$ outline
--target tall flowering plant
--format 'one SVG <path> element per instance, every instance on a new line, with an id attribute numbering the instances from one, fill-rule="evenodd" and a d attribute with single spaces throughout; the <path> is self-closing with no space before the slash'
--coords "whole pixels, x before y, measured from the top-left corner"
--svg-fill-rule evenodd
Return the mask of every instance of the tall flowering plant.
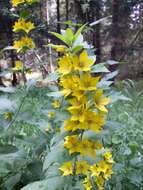
<path id="1" fill-rule="evenodd" d="M 66 135 L 64 139 L 64 148 L 69 152 L 70 160 L 62 164 L 59 169 L 63 176 L 73 176 L 73 187 L 76 178 L 81 179 L 83 185 L 86 190 L 91 190 L 96 188 L 100 190 L 104 190 L 105 182 L 111 178 L 112 173 L 112 167 L 114 162 L 110 150 L 105 149 L 103 145 L 100 141 L 91 139 L 86 135 L 89 131 L 95 134 L 98 140 L 98 135 L 102 132 L 105 121 L 105 117 L 108 111 L 106 105 L 110 102 L 109 98 L 104 96 L 103 89 L 99 88 L 98 85 L 102 76 L 94 76 L 92 73 L 92 68 L 95 62 L 95 56 L 90 55 L 91 50 L 86 43 L 82 41 L 82 37 L 81 32 L 85 26 L 82 26 L 74 35 L 73 31 L 69 27 L 63 35 L 56 33 L 52 32 L 53 36 L 54 35 L 62 41 L 64 45 L 57 45 L 49 44 L 58 52 L 60 52 L 60 56 L 57 63 L 58 65 L 57 71 L 60 75 L 59 83 L 60 91 L 68 105 L 66 108 L 70 116 L 64 121 L 64 131 L 66 131 Z"/>
<path id="2" fill-rule="evenodd" d="M 29 15 L 27 10 L 26 14 L 22 14 L 25 9 L 25 6 L 33 4 L 33 3 L 37 1 L 33 0 L 12 0 L 11 2 L 13 7 L 17 10 L 19 11 L 19 17 L 16 21 L 13 26 L 13 32 L 18 33 L 19 33 L 19 35 L 18 39 L 13 42 L 13 49 L 15 49 L 17 53 L 18 54 L 22 54 L 22 55 L 26 53 L 26 51 L 31 49 L 35 48 L 35 44 L 30 36 L 30 32 L 34 29 L 35 29 L 35 26 L 33 22 L 29 20 Z M 15 64 L 15 68 L 14 66 L 13 71 L 23 71 L 23 73 L 25 69 L 23 64 L 21 60 L 16 60 Z"/>

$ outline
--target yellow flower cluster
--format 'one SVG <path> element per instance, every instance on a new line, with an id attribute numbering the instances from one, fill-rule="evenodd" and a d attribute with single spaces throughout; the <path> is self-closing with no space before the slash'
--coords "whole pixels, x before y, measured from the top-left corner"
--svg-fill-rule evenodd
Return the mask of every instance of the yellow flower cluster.
<path id="1" fill-rule="evenodd" d="M 61 74 L 61 76 L 59 84 L 61 88 L 65 98 L 68 103 L 67 111 L 70 113 L 70 117 L 64 122 L 64 128 L 69 134 L 65 137 L 64 146 L 69 152 L 72 157 L 76 157 L 76 161 L 65 162 L 60 168 L 64 176 L 71 175 L 77 175 L 79 174 L 84 176 L 83 184 L 86 190 L 92 190 L 93 183 L 95 183 L 99 190 L 103 190 L 105 181 L 111 178 L 113 161 L 111 151 L 105 151 L 103 146 L 100 142 L 88 139 L 89 138 L 84 137 L 84 131 L 90 130 L 98 134 L 102 129 L 105 122 L 105 115 L 108 111 L 106 105 L 110 102 L 110 98 L 103 96 L 103 90 L 98 88 L 97 85 L 100 80 L 100 76 L 92 76 L 91 72 L 91 67 L 94 63 L 95 59 L 89 56 L 86 50 L 84 50 L 79 53 L 75 54 L 69 51 L 65 51 L 62 49 L 63 56 L 58 60 L 58 67 L 57 71 Z M 86 157 L 92 157 L 93 160 L 95 160 L 95 164 L 90 164 L 83 159 Z M 104 152 L 101 159 L 97 162 L 96 160 L 98 151 Z"/>
<path id="2" fill-rule="evenodd" d="M 25 51 L 25 50 L 35 48 L 35 45 L 32 39 L 28 37 L 23 37 L 19 40 L 15 41 L 14 42 L 13 48 L 17 50 L 17 53 Z"/>
<path id="3" fill-rule="evenodd" d="M 70 135 L 72 136 L 68 136 L 65 138 L 64 147 L 67 147 L 65 148 L 69 149 L 69 153 L 71 154 L 76 153 L 80 153 L 81 156 L 92 156 L 94 159 L 96 155 L 96 150 L 99 150 L 103 148 L 102 144 L 98 142 L 96 142 L 86 139 L 80 140 L 78 136 L 79 135 Z"/>
<path id="4" fill-rule="evenodd" d="M 33 22 L 29 21 L 28 21 L 25 19 L 21 17 L 14 23 L 13 30 L 15 33 L 20 32 L 24 32 L 24 34 L 19 40 L 15 40 L 13 44 L 13 48 L 18 52 L 16 53 L 25 53 L 27 50 L 35 48 L 35 44 L 32 39 L 28 36 L 28 33 L 35 28 L 35 26 Z M 32 0 L 12 0 L 12 5 L 16 7 L 17 6 L 20 4 L 25 3 L 31 3 L 34 1 Z"/>
<path id="5" fill-rule="evenodd" d="M 99 190 L 104 190 L 104 186 L 105 180 L 106 180 L 110 179 L 112 174 L 113 174 L 112 169 L 112 165 L 114 162 L 112 158 L 112 156 L 110 152 L 109 151 L 104 154 L 109 154 L 111 155 L 110 159 L 106 159 L 106 157 L 104 157 L 104 159 L 99 161 L 97 164 L 91 165 L 86 161 L 85 160 L 77 161 L 74 164 L 72 161 L 66 162 L 59 168 L 63 173 L 63 176 L 74 175 L 73 167 L 74 169 L 75 167 L 75 174 L 77 175 L 82 174 L 87 177 L 84 178 L 83 184 L 86 190 L 90 190 L 92 189 L 93 177 L 94 177 L 96 184 Z"/>
<path id="6" fill-rule="evenodd" d="M 32 30 L 35 28 L 34 23 L 33 23 L 30 21 L 26 21 L 25 19 L 21 18 L 19 19 L 17 19 L 19 20 L 15 22 L 13 29 L 14 32 L 18 32 L 22 30 L 23 31 L 27 33 L 27 34 Z"/>
<path id="7" fill-rule="evenodd" d="M 33 3 L 33 0 L 12 0 L 12 6 L 15 7 L 16 7 L 21 4 L 26 3 Z"/>

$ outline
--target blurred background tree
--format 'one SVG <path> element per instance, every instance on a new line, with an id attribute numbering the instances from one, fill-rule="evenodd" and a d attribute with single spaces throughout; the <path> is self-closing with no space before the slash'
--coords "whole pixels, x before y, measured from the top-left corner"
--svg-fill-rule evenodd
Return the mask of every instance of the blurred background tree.
<path id="1" fill-rule="evenodd" d="M 100 19 L 107 17 L 106 21 L 99 23 L 90 28 L 87 32 L 87 36 L 86 37 L 89 42 L 94 45 L 97 58 L 97 63 L 101 62 L 105 60 L 110 59 L 122 62 L 119 67 L 118 79 L 124 79 L 128 78 L 135 79 L 142 77 L 143 73 L 143 59 L 141 55 L 143 50 L 143 37 L 142 33 L 143 29 L 143 0 L 123 0 L 122 2 L 119 0 L 73 0 L 41 0 L 40 2 L 31 8 L 31 12 L 33 19 L 37 26 L 37 30 L 34 32 L 33 37 L 37 36 L 35 39 L 38 49 L 36 53 L 43 63 L 44 61 L 44 65 L 49 65 L 49 56 L 50 52 L 43 46 L 51 41 L 55 43 L 56 39 L 48 33 L 54 30 L 60 32 L 68 25 L 63 23 L 66 21 L 70 21 L 76 24 L 91 23 Z M 6 0 L 4 1 L 0 1 L 0 8 L 1 6 L 0 17 L 1 22 L 0 29 L 0 49 L 1 49 L 12 44 L 13 38 L 12 27 L 13 21 L 17 18 L 11 8 L 10 0 Z M 27 62 L 31 63 L 35 61 L 34 57 L 36 52 L 32 52 L 27 57 Z M 11 59 L 11 64 L 13 68 L 14 62 L 15 56 L 12 50 L 8 55 Z M 12 84 L 14 85 L 17 83 L 15 74 L 13 74 Z M 113 65 L 115 66 L 111 66 L 111 70 L 115 71 L 117 66 Z M 0 65 L 0 72 L 3 67 L 2 60 Z M 48 71 L 49 67 L 47 66 L 42 68 Z M 3 85 L 2 80 L 0 76 L 0 84 Z"/>

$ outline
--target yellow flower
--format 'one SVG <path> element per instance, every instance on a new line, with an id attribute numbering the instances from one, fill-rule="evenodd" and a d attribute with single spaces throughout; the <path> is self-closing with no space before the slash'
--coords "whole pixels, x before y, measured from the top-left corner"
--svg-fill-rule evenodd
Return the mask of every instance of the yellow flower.
<path id="1" fill-rule="evenodd" d="M 98 190 L 104 190 L 104 185 L 105 181 L 103 177 L 102 176 L 98 176 L 96 179 L 96 183 L 98 187 Z"/>
<path id="2" fill-rule="evenodd" d="M 93 142 L 89 140 L 82 140 L 80 148 L 80 150 L 79 150 L 81 155 L 84 156 L 90 156 L 94 158 L 96 157 L 96 151 L 94 147 L 93 146 Z"/>
<path id="3" fill-rule="evenodd" d="M 64 147 L 68 149 L 69 149 L 69 153 L 71 154 L 74 153 L 78 153 L 80 150 L 80 144 L 78 139 L 78 135 L 74 135 L 70 136 L 66 136 L 65 138 Z"/>
<path id="4" fill-rule="evenodd" d="M 106 162 L 103 160 L 101 160 L 98 164 L 98 165 L 100 172 L 102 172 L 104 178 L 107 180 L 110 178 L 111 178 L 111 176 L 113 173 L 112 168 L 112 164 L 110 164 Z"/>
<path id="5" fill-rule="evenodd" d="M 108 164 L 103 160 L 101 160 L 98 164 L 98 165 L 100 172 L 106 173 L 106 172 L 108 169 Z"/>
<path id="6" fill-rule="evenodd" d="M 79 100 L 85 95 L 85 91 L 83 90 L 81 90 L 77 88 L 77 89 L 74 90 L 72 94 L 74 96 Z"/>
<path id="7" fill-rule="evenodd" d="M 79 56 L 79 59 L 78 56 L 75 55 L 73 58 L 73 60 L 74 70 L 83 71 L 89 71 L 91 66 L 94 64 L 94 59 L 89 58 L 87 52 L 85 50 L 83 51 L 82 52 Z"/>
<path id="8" fill-rule="evenodd" d="M 52 103 L 52 106 L 55 108 L 60 108 L 61 104 L 60 105 L 60 101 L 56 100 Z"/>
<path id="9" fill-rule="evenodd" d="M 24 20 L 26 19 L 20 18 L 19 17 L 18 21 L 15 22 L 13 29 L 14 32 L 18 32 L 22 30 L 26 32 L 27 34 L 32 30 L 35 28 L 34 23 L 33 23 L 29 21 Z"/>
<path id="10" fill-rule="evenodd" d="M 11 121 L 12 119 L 12 112 L 5 112 L 4 115 L 4 119 L 7 120 Z"/>
<path id="11" fill-rule="evenodd" d="M 77 121 L 84 122 L 85 121 L 85 117 L 86 117 L 87 110 L 81 107 L 79 109 L 71 110 L 68 111 L 72 114 L 70 119 L 74 121 L 79 120 Z"/>
<path id="12" fill-rule="evenodd" d="M 91 181 L 89 176 L 88 176 L 84 179 L 83 184 L 86 190 L 92 190 L 92 186 Z"/>
<path id="13" fill-rule="evenodd" d="M 64 75 L 69 74 L 72 70 L 72 63 L 71 58 L 68 54 L 66 55 L 61 58 L 60 59 L 58 62 L 59 68 L 57 69 L 59 73 L 62 73 Z"/>
<path id="14" fill-rule="evenodd" d="M 85 128 L 89 130 L 91 130 L 97 132 L 97 133 L 101 131 L 102 128 L 105 123 L 105 119 L 103 114 L 98 113 L 98 114 L 95 112 L 91 111 L 87 111 L 84 116 L 84 120 Z"/>
<path id="15" fill-rule="evenodd" d="M 60 84 L 63 88 L 63 93 L 65 96 L 65 97 L 69 95 L 73 92 L 74 92 L 75 88 L 76 90 L 79 84 L 79 77 L 75 75 L 66 75 L 68 76 L 61 77 L 60 82 Z"/>
<path id="16" fill-rule="evenodd" d="M 100 77 L 92 77 L 90 73 L 83 73 L 83 74 L 80 80 L 80 85 L 79 83 L 80 87 L 80 90 L 84 90 L 89 91 L 95 90 L 98 88 L 96 86 L 99 81 Z"/>
<path id="17" fill-rule="evenodd" d="M 20 60 L 16 60 L 18 61 L 15 61 L 15 67 L 11 69 L 14 71 L 18 71 L 22 70 L 23 66 L 23 64 Z"/>
<path id="18" fill-rule="evenodd" d="M 105 152 L 103 156 L 104 156 L 104 157 L 107 162 L 112 164 L 113 162 L 114 164 L 114 160 L 112 159 L 112 155 L 110 151 L 106 151 L 108 152 Z"/>
<path id="19" fill-rule="evenodd" d="M 97 108 L 102 112 L 107 112 L 109 111 L 105 108 L 105 104 L 106 105 L 110 102 L 110 98 L 104 97 L 103 94 L 103 90 L 102 89 L 98 89 L 95 94 L 94 98 L 94 102 L 96 107 Z"/>
<path id="20" fill-rule="evenodd" d="M 101 171 L 100 170 L 98 166 L 96 165 L 98 164 L 94 164 L 94 165 L 90 167 L 90 170 L 92 173 L 91 177 L 92 176 L 98 177 L 99 176 Z"/>
<path id="21" fill-rule="evenodd" d="M 87 174 L 90 167 L 87 161 L 80 161 L 76 162 L 76 172 L 77 176 L 78 174 L 82 174 L 86 175 Z"/>
<path id="22" fill-rule="evenodd" d="M 80 99 L 74 98 L 68 100 L 68 102 L 72 105 L 70 106 L 69 106 L 67 110 L 70 110 L 68 111 L 73 110 L 80 109 L 81 107 L 84 108 L 88 107 L 87 104 L 87 98 L 84 96 L 83 95 Z"/>
<path id="23" fill-rule="evenodd" d="M 55 113 L 51 111 L 52 112 L 48 112 L 48 117 L 50 118 L 54 118 L 55 114 Z"/>
<path id="24" fill-rule="evenodd" d="M 64 129 L 67 131 L 72 131 L 73 132 L 79 129 L 83 129 L 82 126 L 85 127 L 78 121 L 79 120 L 75 121 L 68 119 L 69 120 L 65 120 L 64 125 Z"/>
<path id="25" fill-rule="evenodd" d="M 35 47 L 35 45 L 31 38 L 27 37 L 22 37 L 20 40 L 16 41 L 14 41 L 14 43 L 13 48 L 17 50 L 17 52 L 21 52 L 27 50 L 27 49 L 31 49 Z"/>
<path id="26" fill-rule="evenodd" d="M 19 5 L 20 4 L 24 3 L 26 1 L 24 0 L 12 0 L 12 6 L 15 7 Z"/>
<path id="27" fill-rule="evenodd" d="M 30 3 L 30 4 L 34 2 L 34 0 L 12 0 L 12 5 L 13 7 L 17 7 L 19 4 L 26 3 Z"/>
<path id="28" fill-rule="evenodd" d="M 73 168 L 72 164 L 73 166 L 72 162 L 68 161 L 70 162 L 65 162 L 59 169 L 63 172 L 63 176 L 67 176 L 73 174 Z"/>
<path id="29" fill-rule="evenodd" d="M 52 49 L 53 47 L 57 52 L 64 53 L 66 49 L 66 46 L 62 45 L 52 45 Z"/>

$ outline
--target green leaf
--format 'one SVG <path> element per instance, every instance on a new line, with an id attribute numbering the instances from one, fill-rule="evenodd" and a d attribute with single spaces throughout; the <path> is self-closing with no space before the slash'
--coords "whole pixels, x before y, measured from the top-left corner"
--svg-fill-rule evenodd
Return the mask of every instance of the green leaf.
<path id="1" fill-rule="evenodd" d="M 12 145 L 0 145 L 0 154 L 4 154 L 13 153 L 18 151 L 17 147 Z"/>
<path id="2" fill-rule="evenodd" d="M 73 49 L 72 47 L 72 52 L 74 53 L 78 53 L 79 51 L 83 49 L 83 45 L 79 45 L 75 46 Z"/>
<path id="3" fill-rule="evenodd" d="M 98 85 L 98 88 L 109 89 L 111 85 L 113 82 L 114 81 L 108 81 L 102 80 L 98 83 L 97 87 Z"/>
<path id="4" fill-rule="evenodd" d="M 97 64 L 92 66 L 91 71 L 93 73 L 106 73 L 110 72 L 105 66 L 102 62 L 101 64 Z"/>
<path id="5" fill-rule="evenodd" d="M 57 91 L 55 92 L 49 92 L 47 95 L 47 96 L 52 97 L 59 98 L 57 97 L 62 97 L 63 96 L 63 92 L 61 91 Z"/>
<path id="6" fill-rule="evenodd" d="M 103 78 L 103 80 L 108 80 L 112 79 L 118 75 L 119 71 L 117 71 L 119 70 L 115 71 L 105 75 Z"/>
<path id="7" fill-rule="evenodd" d="M 69 43 L 65 37 L 65 36 L 62 35 L 58 33 L 54 32 L 50 32 L 50 33 L 62 41 L 66 44 L 69 45 Z"/>
<path id="8" fill-rule="evenodd" d="M 56 177 L 52 177 L 42 181 L 38 181 L 30 184 L 21 189 L 22 190 L 61 190 L 65 188 L 65 186 L 68 186 L 68 184 L 71 184 L 71 177 L 69 176 L 70 177 L 54 176 Z"/>
<path id="9" fill-rule="evenodd" d="M 25 19 L 29 17 L 30 15 L 29 11 L 25 10 L 22 10 L 20 13 L 20 18 L 24 18 Z"/>
<path id="10" fill-rule="evenodd" d="M 20 181 L 21 175 L 22 174 L 18 173 L 17 174 L 8 178 L 4 183 L 4 187 L 9 190 L 12 190 L 16 184 Z"/>
<path id="11" fill-rule="evenodd" d="M 68 45 L 72 45 L 73 40 L 74 36 L 73 31 L 69 28 L 67 28 L 64 36 L 66 40 L 68 43 Z"/>
<path id="12" fill-rule="evenodd" d="M 106 64 L 110 65 L 114 65 L 119 64 L 119 62 L 114 60 L 110 60 L 106 61 Z"/>
<path id="13" fill-rule="evenodd" d="M 15 171 L 15 170 L 24 166 L 26 162 L 25 155 L 25 154 L 20 151 L 17 151 L 13 153 L 1 154 L 0 155 L 0 177 L 9 173 L 10 172 Z"/>
<path id="14" fill-rule="evenodd" d="M 139 171 L 134 170 L 130 172 L 127 176 L 127 178 L 132 182 L 130 183 L 137 184 L 141 184 L 143 180 L 142 172 L 140 171 Z"/>
<path id="15" fill-rule="evenodd" d="M 130 148 L 126 146 L 124 146 L 123 156 L 124 155 L 131 155 L 132 152 Z"/>
<path id="16" fill-rule="evenodd" d="M 124 95 L 120 92 L 115 91 L 111 91 L 110 94 L 110 98 L 112 102 L 112 103 L 116 103 L 115 102 L 120 100 L 127 101 L 132 101 L 132 100 Z"/>
<path id="17" fill-rule="evenodd" d="M 63 141 L 59 142 L 61 143 L 55 145 L 55 146 L 51 148 L 51 152 L 48 153 L 45 159 L 43 167 L 43 170 L 48 171 L 48 168 L 54 163 L 60 163 L 60 164 L 64 162 L 64 161 L 68 159 L 68 157 L 69 157 L 67 152 L 65 148 L 64 150 L 63 143 Z"/>
<path id="18" fill-rule="evenodd" d="M 87 24 L 85 24 L 79 28 L 75 34 L 74 37 L 73 41 L 75 41 L 81 33 Z"/>

